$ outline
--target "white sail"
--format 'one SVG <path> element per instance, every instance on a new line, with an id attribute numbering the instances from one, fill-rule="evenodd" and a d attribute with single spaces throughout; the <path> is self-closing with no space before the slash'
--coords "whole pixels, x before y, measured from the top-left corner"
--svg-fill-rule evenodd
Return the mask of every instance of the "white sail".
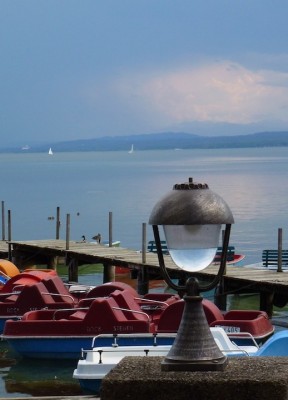
<path id="1" fill-rule="evenodd" d="M 134 146 L 132 143 L 131 148 L 128 153 L 130 154 L 134 152 Z"/>
<path id="2" fill-rule="evenodd" d="M 49 155 L 53 155 L 53 153 L 51 147 L 50 148 L 48 152 Z"/>

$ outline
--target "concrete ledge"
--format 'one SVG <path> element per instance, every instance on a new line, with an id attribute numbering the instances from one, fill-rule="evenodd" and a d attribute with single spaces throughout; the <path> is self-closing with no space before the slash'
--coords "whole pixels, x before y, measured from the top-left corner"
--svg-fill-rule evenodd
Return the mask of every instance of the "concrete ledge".
<path id="1" fill-rule="evenodd" d="M 119 400 L 126 399 L 149 400 L 244 400 L 252 399 L 257 400 L 288 400 L 288 357 L 248 357 L 230 358 L 228 366 L 224 372 L 161 372 L 161 357 L 125 357 L 103 380 L 100 396 L 101 400 Z"/>
<path id="2" fill-rule="evenodd" d="M 67 396 L 63 395 L 65 396 L 47 396 L 19 397 L 1 397 L 1 400 L 32 400 L 30 399 L 37 400 L 100 400 L 100 398 L 98 397 L 87 395 L 71 396 Z"/>

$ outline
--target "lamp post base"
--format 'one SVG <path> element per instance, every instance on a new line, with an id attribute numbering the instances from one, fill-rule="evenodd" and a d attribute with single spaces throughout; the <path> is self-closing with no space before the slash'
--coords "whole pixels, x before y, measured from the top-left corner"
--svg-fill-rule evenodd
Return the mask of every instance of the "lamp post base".
<path id="1" fill-rule="evenodd" d="M 170 350 L 161 365 L 161 371 L 223 371 L 226 367 L 228 363 L 228 359 L 222 352 L 217 345 L 210 330 L 203 308 L 201 296 L 190 296 L 184 296 L 185 305 L 181 321 L 176 338 Z"/>
<path id="2" fill-rule="evenodd" d="M 175 361 L 165 359 L 161 364 L 161 370 L 164 371 L 224 371 L 228 363 L 227 357 L 220 360 L 198 361 L 191 362 L 187 361 Z"/>

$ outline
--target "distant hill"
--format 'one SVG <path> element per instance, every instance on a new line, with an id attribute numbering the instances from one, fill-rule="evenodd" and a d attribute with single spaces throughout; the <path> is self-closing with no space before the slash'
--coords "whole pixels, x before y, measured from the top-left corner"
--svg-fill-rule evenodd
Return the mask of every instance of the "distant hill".
<path id="1" fill-rule="evenodd" d="M 97 151 L 128 151 L 133 143 L 135 151 L 153 150 L 184 149 L 240 148 L 257 147 L 279 147 L 288 146 L 288 131 L 286 132 L 261 132 L 247 135 L 210 137 L 178 132 L 168 132 L 147 134 L 126 136 L 109 136 L 92 139 L 83 139 L 51 143 L 48 145 L 42 145 L 32 146 L 27 149 L 13 148 L 7 149 L 0 149 L 0 152 L 48 152 L 48 147 L 52 146 L 53 152 Z"/>

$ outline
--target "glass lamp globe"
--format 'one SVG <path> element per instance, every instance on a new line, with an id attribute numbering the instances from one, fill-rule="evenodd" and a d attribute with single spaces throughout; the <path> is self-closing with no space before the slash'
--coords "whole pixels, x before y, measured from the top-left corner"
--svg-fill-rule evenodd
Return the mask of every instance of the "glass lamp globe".
<path id="1" fill-rule="evenodd" d="M 212 225 L 208 224 L 203 225 L 164 225 L 163 228 L 170 255 L 176 265 L 183 270 L 190 272 L 195 272 L 203 270 L 212 263 L 218 248 L 221 229 L 221 224 Z"/>

